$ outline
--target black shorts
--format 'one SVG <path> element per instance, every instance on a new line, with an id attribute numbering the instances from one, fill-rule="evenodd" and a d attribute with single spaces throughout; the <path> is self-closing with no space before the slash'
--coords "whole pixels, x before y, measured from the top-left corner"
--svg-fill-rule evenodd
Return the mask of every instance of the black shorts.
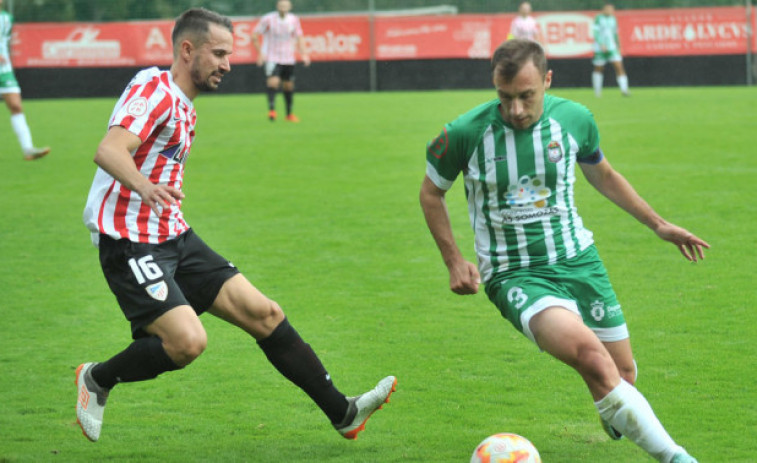
<path id="1" fill-rule="evenodd" d="M 180 305 L 190 305 L 198 315 L 210 308 L 224 283 L 239 272 L 235 266 L 211 249 L 191 229 L 178 237 L 157 245 L 131 242 L 127 239 L 116 240 L 106 235 L 100 235 L 99 248 L 100 261 L 105 277 L 125 316 L 131 323 L 133 339 L 145 336 L 144 328 L 164 313 Z"/>
<path id="2" fill-rule="evenodd" d="M 291 65 L 279 64 L 271 62 L 266 62 L 264 69 L 267 78 L 272 77 L 279 77 L 283 81 L 294 81 L 294 70 L 295 66 Z"/>

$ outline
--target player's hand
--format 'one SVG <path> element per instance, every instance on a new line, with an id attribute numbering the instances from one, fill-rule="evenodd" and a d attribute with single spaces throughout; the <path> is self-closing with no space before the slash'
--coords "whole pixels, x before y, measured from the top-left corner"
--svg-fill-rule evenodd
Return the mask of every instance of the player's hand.
<path id="1" fill-rule="evenodd" d="M 161 215 L 161 209 L 177 204 L 177 201 L 183 199 L 185 196 L 181 190 L 165 185 L 153 184 L 148 182 L 137 192 L 142 199 L 142 202 L 153 210 L 157 215 Z"/>
<path id="2" fill-rule="evenodd" d="M 302 55 L 302 59 L 304 66 L 308 66 L 311 64 L 311 60 L 309 56 L 309 55 L 305 54 L 307 55 Z"/>
<path id="3" fill-rule="evenodd" d="M 683 256 L 688 260 L 692 262 L 696 262 L 705 258 L 703 247 L 709 249 L 711 245 L 687 230 L 670 223 L 665 223 L 655 230 L 656 234 L 662 239 L 670 242 L 676 245 Z"/>
<path id="4" fill-rule="evenodd" d="M 481 280 L 477 267 L 472 263 L 467 261 L 463 261 L 459 264 L 449 267 L 450 279 L 450 289 L 455 293 L 461 295 L 477 294 Z"/>
<path id="5" fill-rule="evenodd" d="M 258 54 L 256 62 L 257 65 L 262 67 L 264 64 L 266 60 L 264 59 L 266 58 L 264 54 L 263 53 L 259 53 L 261 54 Z"/>

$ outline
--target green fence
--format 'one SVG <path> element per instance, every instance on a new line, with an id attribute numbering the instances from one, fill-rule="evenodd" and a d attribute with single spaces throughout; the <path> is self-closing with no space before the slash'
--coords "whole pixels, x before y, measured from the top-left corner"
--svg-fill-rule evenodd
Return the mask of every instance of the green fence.
<path id="1" fill-rule="evenodd" d="M 6 8 L 12 12 L 18 22 L 110 21 L 173 18 L 188 7 L 203 6 L 231 16 L 257 16 L 275 9 L 275 0 L 95 0 L 4 0 Z M 459 1 L 427 0 L 293 0 L 294 11 L 299 14 L 316 14 L 381 10 L 392 10 L 450 5 L 462 13 L 495 13 L 516 11 L 520 0 L 463 0 Z M 620 0 L 613 2 L 617 9 L 632 9 L 743 5 L 750 0 Z M 530 1 L 535 11 L 599 10 L 606 1 L 602 0 L 534 0 Z"/>

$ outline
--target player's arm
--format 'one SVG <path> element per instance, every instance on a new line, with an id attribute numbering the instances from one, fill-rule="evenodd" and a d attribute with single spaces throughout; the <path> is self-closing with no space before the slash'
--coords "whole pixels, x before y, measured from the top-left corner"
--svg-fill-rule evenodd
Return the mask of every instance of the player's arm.
<path id="1" fill-rule="evenodd" d="M 131 153 L 135 151 L 142 143 L 139 137 L 120 126 L 112 126 L 99 144 L 93 161 L 125 187 L 139 194 L 143 202 L 157 214 L 160 214 L 160 209 L 176 203 L 176 199 L 183 199 L 184 195 L 180 190 L 166 185 L 153 184 L 138 170 Z"/>
<path id="2" fill-rule="evenodd" d="M 613 169 L 609 162 L 602 157 L 599 162 L 593 163 L 583 162 L 579 163 L 584 174 L 590 184 L 614 203 L 654 231 L 660 238 L 676 245 L 684 257 L 690 261 L 696 261 L 705 258 L 703 248 L 709 248 L 710 245 L 687 230 L 666 221 L 638 194 L 632 186 L 620 173 Z"/>
<path id="3" fill-rule="evenodd" d="M 6 55 L 1 52 L 0 53 L 0 64 L 5 64 L 10 62 L 9 56 Z M 10 54 L 10 47 L 8 47 L 8 50 Z"/>
<path id="4" fill-rule="evenodd" d="M 420 194 L 420 201 L 428 227 L 441 253 L 450 274 L 450 289 L 457 294 L 474 294 L 478 292 L 480 281 L 480 275 L 475 265 L 465 260 L 455 241 L 445 200 L 446 191 L 436 186 L 427 175 L 422 184 Z"/>
<path id="5" fill-rule="evenodd" d="M 262 45 L 261 36 L 263 35 L 257 32 L 253 32 L 251 39 L 252 40 L 252 44 L 257 54 L 257 65 L 262 66 L 265 62 L 266 58 L 262 50 Z"/>
<path id="6" fill-rule="evenodd" d="M 303 62 L 305 66 L 309 66 L 311 61 L 306 49 L 305 44 L 304 35 L 299 35 L 296 40 L 296 44 L 297 50 L 300 55 Z"/>
<path id="7" fill-rule="evenodd" d="M 594 23 L 593 28 L 593 38 L 595 45 L 600 51 L 605 52 L 607 51 L 607 46 L 605 42 L 605 38 L 603 34 L 603 30 L 602 26 L 600 22 L 600 18 L 601 17 L 597 16 Z"/>

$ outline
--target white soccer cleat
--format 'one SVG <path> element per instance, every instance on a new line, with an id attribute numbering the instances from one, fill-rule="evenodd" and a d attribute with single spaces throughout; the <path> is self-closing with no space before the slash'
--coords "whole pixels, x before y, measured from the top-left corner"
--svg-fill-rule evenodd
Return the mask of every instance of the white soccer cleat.
<path id="1" fill-rule="evenodd" d="M 102 426 L 104 409 L 109 392 L 109 390 L 99 387 L 95 382 L 91 374 L 91 369 L 97 363 L 86 363 L 79 366 L 76 371 L 76 382 L 78 393 L 76 409 L 77 418 L 77 422 L 80 426 L 84 435 L 90 440 L 94 442 L 99 439 Z"/>
<path id="2" fill-rule="evenodd" d="M 24 159 L 29 161 L 39 159 L 47 155 L 51 150 L 48 146 L 43 148 L 32 148 L 24 150 Z"/>
<path id="3" fill-rule="evenodd" d="M 394 376 L 389 376 L 382 379 L 375 388 L 361 395 L 347 398 L 349 405 L 345 419 L 342 423 L 333 425 L 337 431 L 344 437 L 351 440 L 357 439 L 358 433 L 365 429 L 365 423 L 376 410 L 381 409 L 384 403 L 388 403 L 391 395 L 396 390 L 397 380 Z"/>
<path id="4" fill-rule="evenodd" d="M 677 453 L 672 459 L 670 463 L 698 463 L 696 459 L 688 454 L 688 453 L 683 452 L 685 453 Z"/>

